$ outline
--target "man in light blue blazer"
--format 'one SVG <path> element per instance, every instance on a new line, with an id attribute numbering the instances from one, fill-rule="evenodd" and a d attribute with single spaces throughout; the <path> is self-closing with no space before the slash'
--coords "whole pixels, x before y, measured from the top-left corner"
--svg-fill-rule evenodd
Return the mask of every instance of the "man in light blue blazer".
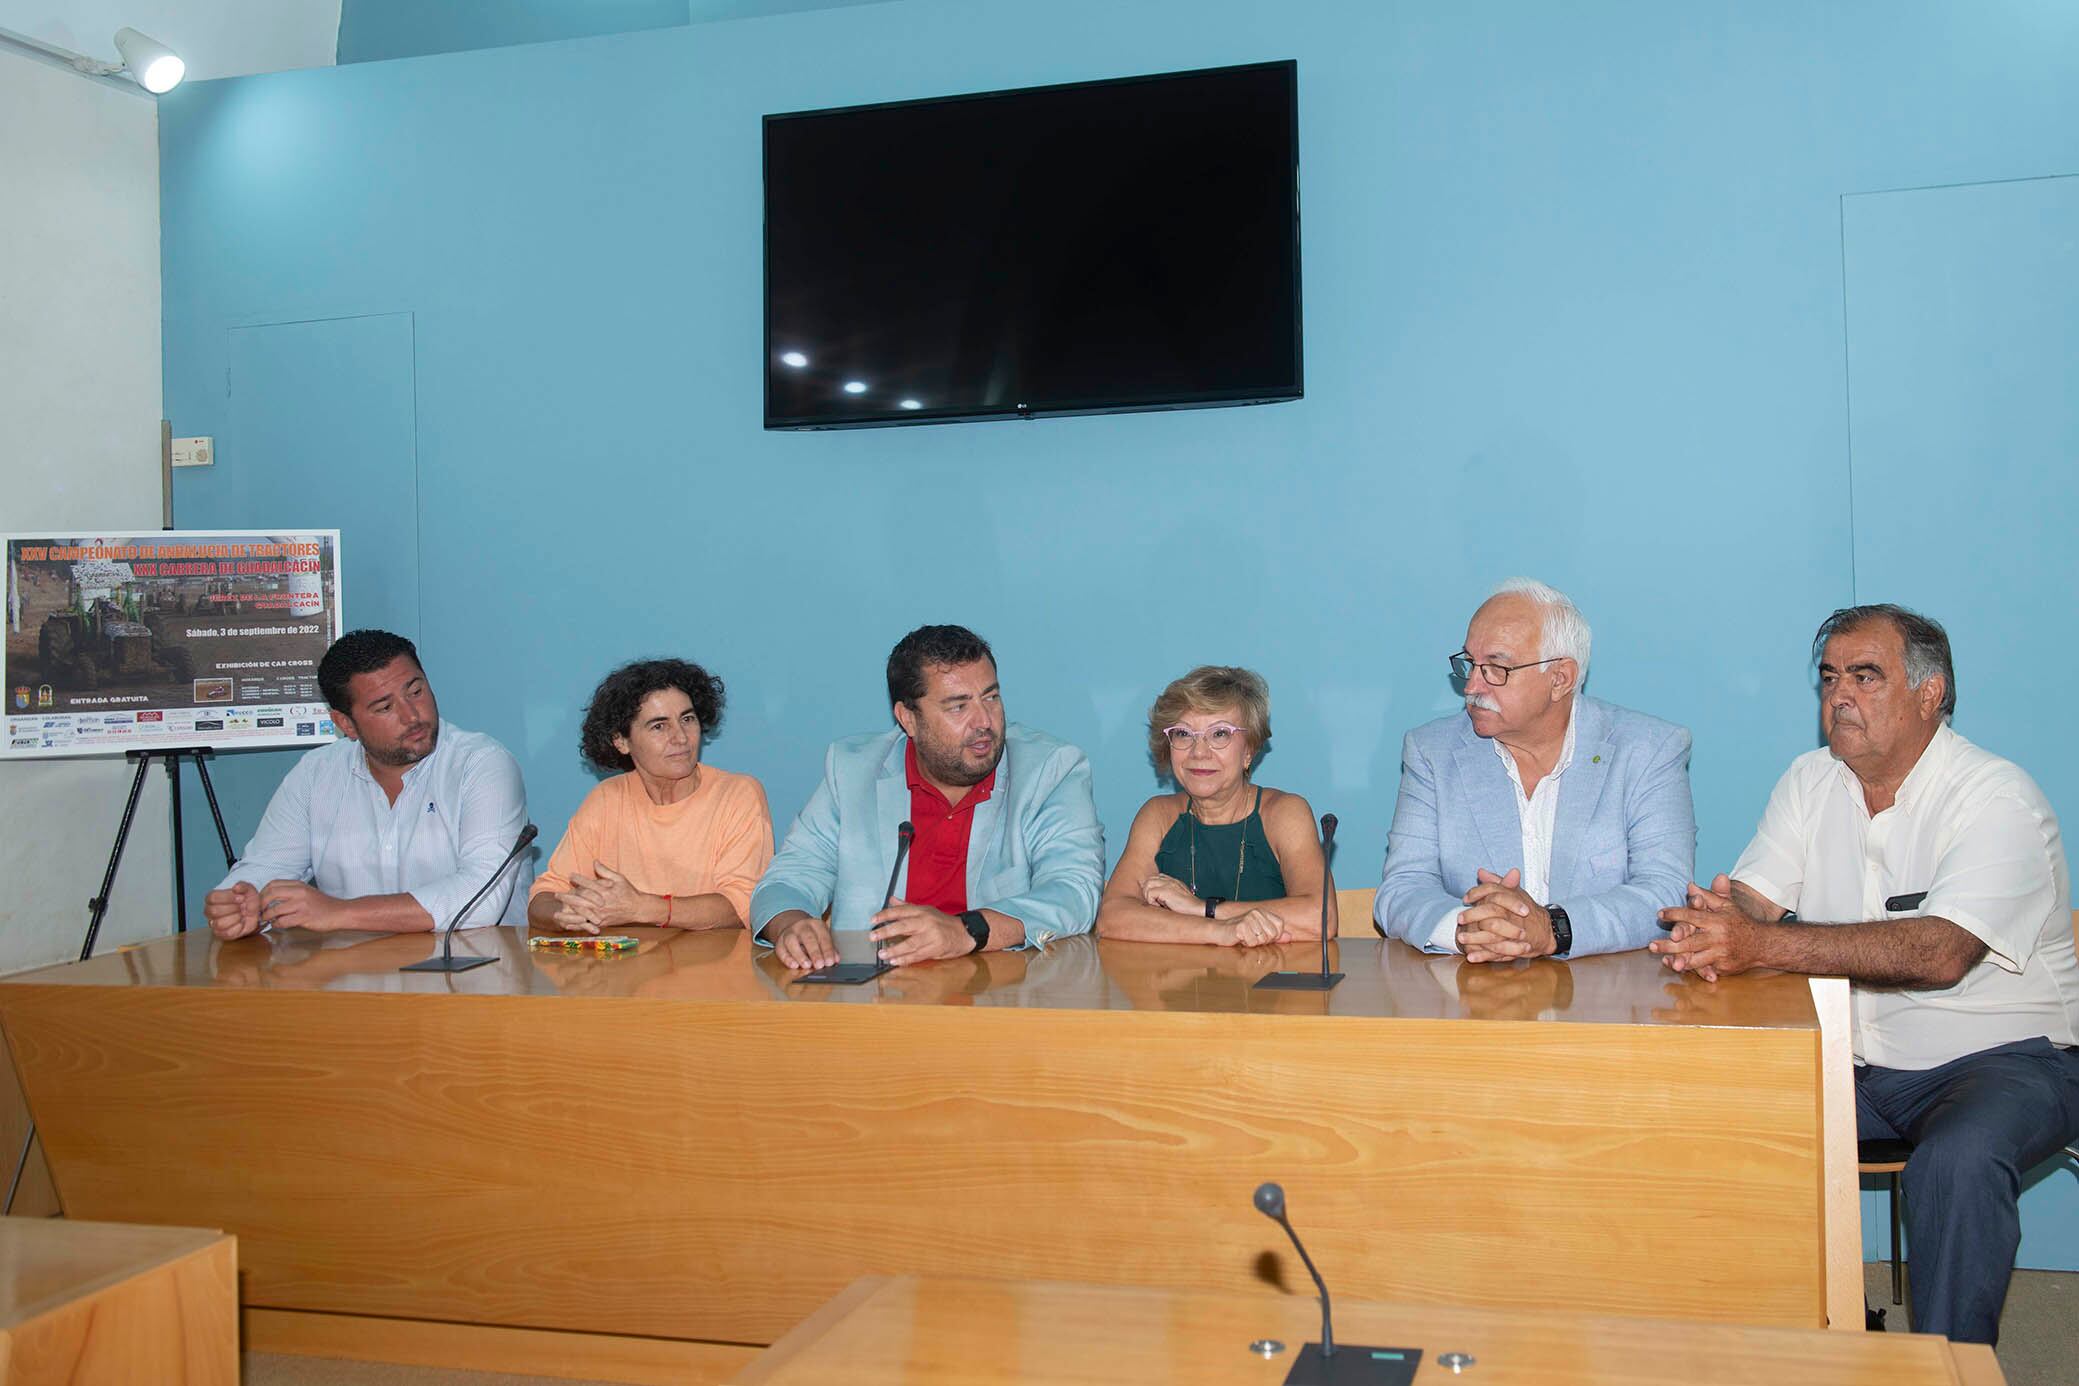
<path id="1" fill-rule="evenodd" d="M 1451 668 L 1465 683 L 1466 711 L 1420 726 L 1404 738 L 1401 785 L 1374 917 L 1386 933 L 1432 952 L 1458 952 L 1474 963 L 1551 956 L 1569 958 L 1640 948 L 1659 935 L 1658 910 L 1683 903 L 1693 868 L 1696 832 L 1687 767 L 1691 736 L 1679 726 L 1579 694 L 1589 663 L 1591 631 L 1572 600 L 1538 581 L 1512 578 L 1478 609 Z"/>
<path id="2" fill-rule="evenodd" d="M 828 748 L 824 778 L 790 829 L 752 897 L 749 922 L 755 938 L 797 971 L 838 962 L 836 934 L 868 932 L 883 961 L 900 965 L 994 949 L 1034 946 L 1091 929 L 1103 885 L 1104 849 L 1087 760 L 1079 749 L 1031 728 L 1007 723 L 993 653 L 982 638 L 959 626 L 924 626 L 898 642 L 888 661 L 888 691 L 899 730 L 842 739 Z M 898 854 L 898 828 L 908 821 L 915 833 L 887 908 L 882 903 Z"/>

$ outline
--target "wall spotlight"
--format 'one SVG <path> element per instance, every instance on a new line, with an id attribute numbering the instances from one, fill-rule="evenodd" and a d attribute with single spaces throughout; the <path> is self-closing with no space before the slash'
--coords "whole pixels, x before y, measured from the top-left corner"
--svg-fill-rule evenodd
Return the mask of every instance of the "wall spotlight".
<path id="1" fill-rule="evenodd" d="M 113 78 L 127 72 L 136 84 L 152 94 L 162 94 L 177 85 L 185 76 L 185 62 L 164 45 L 126 26 L 115 33 L 114 44 L 123 61 L 112 63 L 94 59 L 27 35 L 0 28 L 0 47 L 10 48 L 94 78 Z"/>
<path id="2" fill-rule="evenodd" d="M 806 367 L 809 363 L 809 358 L 803 353 L 797 350 L 790 350 L 782 354 L 780 358 L 785 365 L 797 369 Z"/>
<path id="3" fill-rule="evenodd" d="M 184 61 L 163 44 L 127 26 L 118 30 L 114 37 L 115 45 L 123 60 L 120 70 L 127 70 L 140 86 L 154 94 L 162 94 L 172 89 L 182 81 L 185 73 Z"/>
<path id="4" fill-rule="evenodd" d="M 844 382 L 842 387 L 845 393 L 852 395 L 864 394 L 869 389 L 865 382 L 857 380 Z"/>

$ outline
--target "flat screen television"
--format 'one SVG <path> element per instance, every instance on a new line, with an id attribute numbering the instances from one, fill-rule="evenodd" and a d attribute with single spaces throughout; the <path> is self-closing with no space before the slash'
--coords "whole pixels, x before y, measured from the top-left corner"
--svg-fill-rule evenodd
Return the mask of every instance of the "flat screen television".
<path id="1" fill-rule="evenodd" d="M 766 428 L 815 429 L 1266 403 L 1302 397 L 1296 63 L 1280 62 L 764 117 Z"/>

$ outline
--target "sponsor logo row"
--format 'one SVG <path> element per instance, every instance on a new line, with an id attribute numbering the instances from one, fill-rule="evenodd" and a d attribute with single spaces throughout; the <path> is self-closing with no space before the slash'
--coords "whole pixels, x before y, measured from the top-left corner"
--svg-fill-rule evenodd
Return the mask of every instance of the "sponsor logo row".
<path id="1" fill-rule="evenodd" d="M 10 750 L 63 748 L 89 742 L 147 736 L 162 740 L 184 733 L 275 735 L 290 734 L 299 738 L 316 738 L 329 724 L 322 705 L 283 705 L 200 714 L 193 710 L 148 709 L 123 713 L 83 713 L 7 718 Z"/>

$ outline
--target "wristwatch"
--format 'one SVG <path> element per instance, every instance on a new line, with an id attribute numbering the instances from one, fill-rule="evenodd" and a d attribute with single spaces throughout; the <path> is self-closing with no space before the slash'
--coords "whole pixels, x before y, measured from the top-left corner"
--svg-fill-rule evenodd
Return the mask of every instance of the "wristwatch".
<path id="1" fill-rule="evenodd" d="M 1207 897 L 1204 903 L 1204 913 L 1206 918 L 1210 920 L 1216 918 L 1216 907 L 1226 902 L 1225 897 L 1216 897 Z"/>
<path id="2" fill-rule="evenodd" d="M 1564 908 L 1556 904 L 1547 905 L 1555 945 L 1554 956 L 1563 957 L 1570 952 L 1573 942 L 1573 933 L 1569 916 Z"/>
<path id="3" fill-rule="evenodd" d="M 980 910 L 968 910 L 957 916 L 974 943 L 973 953 L 978 953 L 985 950 L 989 941 L 990 929 L 985 916 Z"/>

